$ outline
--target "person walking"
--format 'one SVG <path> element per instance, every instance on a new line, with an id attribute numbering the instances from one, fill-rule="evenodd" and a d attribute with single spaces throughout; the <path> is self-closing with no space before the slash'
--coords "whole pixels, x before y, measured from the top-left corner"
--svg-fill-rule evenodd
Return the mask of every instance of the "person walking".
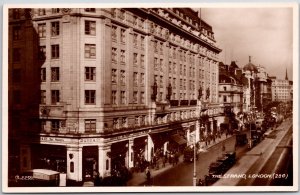
<path id="1" fill-rule="evenodd" d="M 146 169 L 146 185 L 150 185 L 151 183 L 151 174 L 148 166 Z"/>

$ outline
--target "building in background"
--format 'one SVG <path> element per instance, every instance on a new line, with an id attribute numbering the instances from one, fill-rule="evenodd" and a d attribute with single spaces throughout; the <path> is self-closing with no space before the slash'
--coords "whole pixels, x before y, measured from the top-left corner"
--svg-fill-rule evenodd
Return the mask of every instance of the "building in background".
<path id="1" fill-rule="evenodd" d="M 200 135 L 206 136 L 217 132 L 217 120 L 221 112 L 218 102 L 219 92 L 218 55 L 221 50 L 217 47 L 212 27 L 200 18 L 198 12 L 188 8 L 136 8 L 132 9 L 70 8 L 9 9 L 9 149 L 10 161 L 19 165 L 20 171 L 32 168 L 47 168 L 67 173 L 67 179 L 78 181 L 91 179 L 94 170 L 103 177 L 116 174 L 125 168 L 130 169 L 144 159 L 150 162 L 154 156 L 167 151 L 178 150 L 182 145 L 192 143 L 193 139 L 200 140 Z M 201 115 L 206 116 L 204 120 L 199 120 Z"/>
<path id="2" fill-rule="evenodd" d="M 283 79 L 279 79 L 274 76 L 271 77 L 272 83 L 272 101 L 286 102 L 290 102 L 292 99 L 292 95 L 291 91 L 293 87 L 291 82 L 288 79 L 287 73 L 286 72 L 286 76 L 284 80 Z"/>
<path id="3" fill-rule="evenodd" d="M 244 86 L 243 90 L 244 106 L 243 111 L 245 112 L 249 112 L 252 110 L 256 109 L 256 101 L 255 103 L 257 93 L 256 90 L 256 82 L 258 70 L 256 66 L 252 63 L 251 62 L 251 56 L 249 56 L 249 63 L 244 66 L 243 69 L 243 73 L 246 79 L 244 79 Z"/>
<path id="4" fill-rule="evenodd" d="M 242 72 L 242 68 L 241 70 L 233 60 L 229 66 L 220 62 L 219 67 L 219 101 L 224 111 L 224 120 L 220 125 L 221 131 L 227 131 L 225 130 L 231 131 L 235 129 L 238 129 L 238 125 L 241 125 L 237 116 L 239 114 L 243 112 L 243 81 L 245 78 Z M 230 133 L 232 132 L 227 132 Z"/>

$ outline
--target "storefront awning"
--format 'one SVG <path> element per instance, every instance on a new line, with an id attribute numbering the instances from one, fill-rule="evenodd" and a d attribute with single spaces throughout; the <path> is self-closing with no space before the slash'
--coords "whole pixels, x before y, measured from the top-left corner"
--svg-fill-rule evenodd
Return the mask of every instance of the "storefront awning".
<path id="1" fill-rule="evenodd" d="M 182 137 L 178 134 L 175 134 L 171 136 L 171 139 L 177 143 L 178 145 L 182 145 L 187 143 L 187 141 Z"/>

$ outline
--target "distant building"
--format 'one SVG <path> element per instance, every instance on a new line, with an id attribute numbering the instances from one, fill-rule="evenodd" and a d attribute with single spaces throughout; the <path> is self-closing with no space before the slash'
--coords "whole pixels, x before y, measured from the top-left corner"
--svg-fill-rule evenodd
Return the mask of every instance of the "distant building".
<path id="1" fill-rule="evenodd" d="M 233 126 L 233 125 L 237 125 L 236 116 L 239 113 L 243 112 L 243 79 L 245 79 L 244 75 L 242 73 L 242 68 L 241 70 L 233 60 L 230 65 L 223 64 L 221 61 L 219 64 L 219 100 L 220 104 L 223 109 L 224 113 L 224 121 L 220 124 L 221 128 L 232 130 L 234 128 L 238 128 Z"/>
<path id="2" fill-rule="evenodd" d="M 257 65 L 252 64 L 251 61 L 251 56 L 249 56 L 249 63 L 244 66 L 243 69 L 243 73 L 246 79 L 244 81 L 243 95 L 244 101 L 244 106 L 243 110 L 244 112 L 248 112 L 252 110 L 252 109 L 256 109 L 256 102 L 255 102 L 257 94 L 256 87 L 256 82 L 258 70 L 256 66 Z"/>
<path id="3" fill-rule="evenodd" d="M 260 65 L 257 66 L 258 71 L 256 81 L 255 79 L 256 98 L 256 102 L 255 100 L 257 110 L 259 111 L 263 111 L 264 106 L 269 104 L 272 100 L 271 83 L 272 82 L 267 73 L 264 67 Z"/>
<path id="4" fill-rule="evenodd" d="M 272 101 L 276 101 L 289 102 L 292 100 L 292 91 L 293 87 L 292 82 L 289 81 L 286 72 L 286 77 L 283 81 L 283 79 L 277 79 L 275 76 L 271 77 L 272 83 Z"/>
<path id="5" fill-rule="evenodd" d="M 42 9 L 9 9 L 9 139 L 10 171 L 18 163 L 21 170 L 33 168 L 47 168 L 67 173 L 67 179 L 79 181 L 91 178 L 94 169 L 103 177 L 115 174 L 125 167 L 129 169 L 135 166 L 143 159 L 150 161 L 155 155 L 193 142 L 194 136 L 196 141 L 200 141 L 200 115 L 208 115 L 208 120 L 202 123 L 202 133 L 209 134 L 217 129 L 217 119 L 220 115 L 220 107 L 218 103 L 219 92 L 218 55 L 221 50 L 217 47 L 212 27 L 200 18 L 196 12 L 188 8 L 130 8 L 126 9 L 74 8 L 52 8 Z"/>

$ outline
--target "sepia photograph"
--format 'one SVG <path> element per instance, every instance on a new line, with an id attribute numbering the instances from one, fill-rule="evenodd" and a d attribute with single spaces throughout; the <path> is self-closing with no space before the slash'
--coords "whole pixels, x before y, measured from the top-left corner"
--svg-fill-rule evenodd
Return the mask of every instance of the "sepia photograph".
<path id="1" fill-rule="evenodd" d="M 20 192 L 169 192 L 298 191 L 298 128 L 299 8 L 297 3 L 233 4 L 152 4 L 43 4 L 3 5 L 3 60 L 2 75 L 3 79 L 2 134 L 2 191 L 7 193 Z"/>

